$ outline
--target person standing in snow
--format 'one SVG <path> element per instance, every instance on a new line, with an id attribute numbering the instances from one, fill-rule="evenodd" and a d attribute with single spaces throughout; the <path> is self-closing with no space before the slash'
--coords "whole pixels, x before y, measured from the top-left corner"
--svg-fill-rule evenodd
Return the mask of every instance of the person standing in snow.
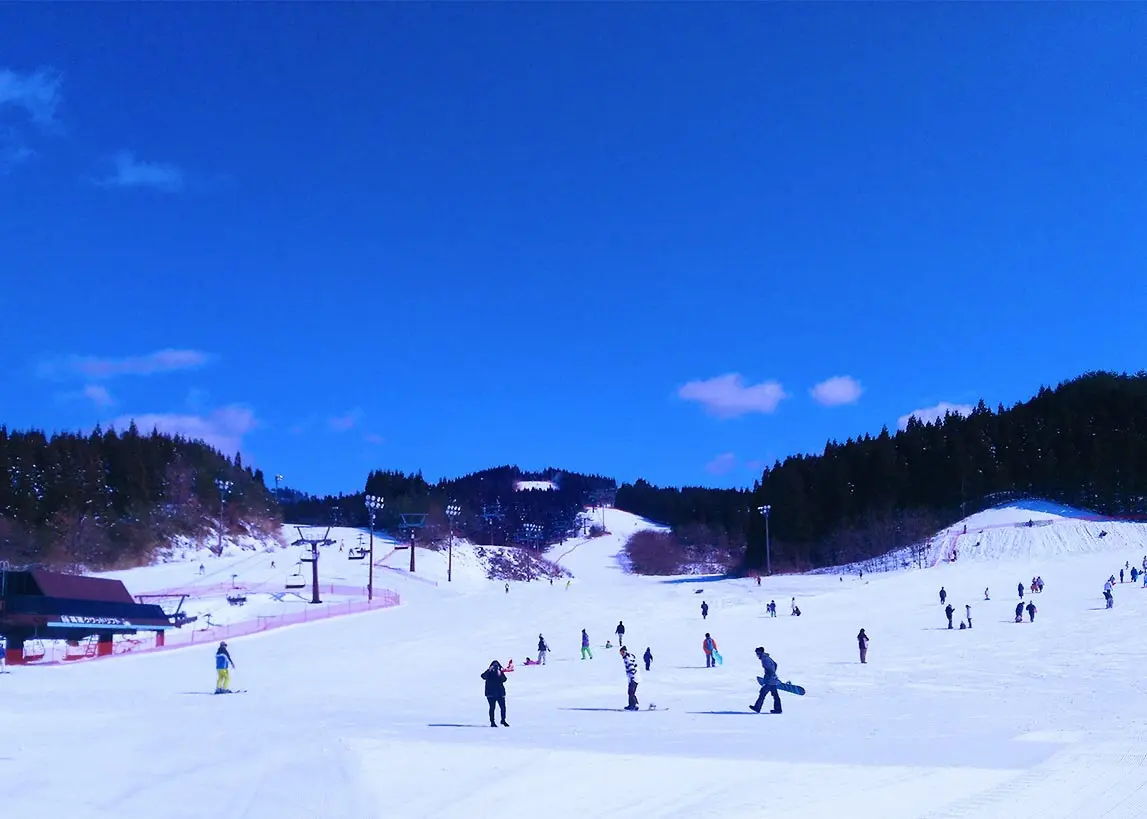
<path id="1" fill-rule="evenodd" d="M 1124 583 L 1124 569 L 1121 568 L 1119 574 L 1119 580 L 1120 584 Z"/>
<path id="2" fill-rule="evenodd" d="M 544 665 L 546 660 L 546 656 L 550 649 L 549 648 L 544 639 L 543 635 L 539 634 L 538 647 L 538 664 Z"/>
<path id="3" fill-rule="evenodd" d="M 709 608 L 706 602 L 702 601 L 701 607 L 701 611 L 703 620 L 707 619 L 707 615 L 709 610 Z"/>
<path id="4" fill-rule="evenodd" d="M 972 620 L 970 610 L 970 604 L 965 605 L 966 610 L 967 624 L 970 629 L 972 626 Z"/>
<path id="5" fill-rule="evenodd" d="M 1109 609 L 1113 607 L 1113 595 L 1110 587 L 1105 587 L 1104 596 L 1106 603 L 1105 607 Z"/>
<path id="6" fill-rule="evenodd" d="M 615 631 L 617 637 L 619 647 L 624 644 L 624 640 L 625 628 L 623 622 L 619 621 L 619 623 Z"/>
<path id="7" fill-rule="evenodd" d="M 706 667 L 716 667 L 717 664 L 713 656 L 717 651 L 717 647 L 715 642 L 709 633 L 706 633 L 703 642 L 703 650 L 706 660 Z"/>
<path id="8" fill-rule="evenodd" d="M 1018 595 L 1022 601 L 1024 594 L 1024 587 L 1022 582 L 1019 583 L 1017 588 L 1018 590 Z"/>
<path id="9" fill-rule="evenodd" d="M 1037 611 L 1037 609 L 1033 602 L 1029 601 L 1026 607 L 1027 612 L 1029 617 L 1029 622 L 1034 622 L 1034 616 Z"/>
<path id="10" fill-rule="evenodd" d="M 948 625 L 948 629 L 953 629 L 953 624 L 952 617 L 953 619 L 954 608 L 949 604 L 945 607 L 945 612 L 947 619 Z"/>
<path id="11" fill-rule="evenodd" d="M 585 660 L 587 655 L 592 661 L 593 657 L 588 635 L 585 629 L 583 629 L 581 635 L 581 659 Z"/>
<path id="12" fill-rule="evenodd" d="M 510 590 L 508 581 L 505 584 L 505 593 L 508 594 Z"/>
<path id="13" fill-rule="evenodd" d="M 795 615 L 798 609 L 795 600 L 795 595 L 791 601 L 791 615 Z"/>
<path id="14" fill-rule="evenodd" d="M 1024 605 L 1021 600 L 1017 605 L 1015 611 L 1015 623 L 1022 623 L 1022 618 Z"/>
<path id="15" fill-rule="evenodd" d="M 861 628 L 857 635 L 860 659 L 860 663 L 866 664 L 866 658 L 869 639 L 864 628 Z"/>
<path id="16" fill-rule="evenodd" d="M 758 646 L 755 651 L 756 655 L 760 661 L 764 670 L 763 680 L 757 700 L 749 709 L 760 714 L 766 695 L 771 693 L 773 700 L 773 708 L 771 713 L 776 714 L 782 713 L 782 708 L 777 687 L 780 681 L 777 675 L 777 663 L 765 652 L 763 647 Z"/>
<path id="17" fill-rule="evenodd" d="M 770 601 L 767 608 L 770 617 L 775 618 L 777 615 L 776 610 L 776 606 L 775 601 Z"/>
<path id="18" fill-rule="evenodd" d="M 230 668 L 236 667 L 229 653 L 226 641 L 220 643 L 215 656 L 217 673 L 217 686 L 215 692 L 217 694 L 230 692 L 229 688 Z"/>
<path id="19" fill-rule="evenodd" d="M 939 597 L 942 607 L 946 603 L 947 593 L 944 587 L 942 586 L 939 592 Z"/>
<path id="20" fill-rule="evenodd" d="M 487 669 L 480 676 L 485 682 L 484 690 L 489 707 L 489 713 L 490 727 L 497 727 L 495 720 L 495 705 L 500 709 L 501 724 L 504 727 L 509 727 L 506 717 L 505 691 L 506 676 L 498 660 L 493 660 Z"/>
<path id="21" fill-rule="evenodd" d="M 650 670 L 653 657 L 650 647 L 647 647 L 644 653 L 643 658 L 645 665 L 646 672 Z"/>
<path id="22" fill-rule="evenodd" d="M 986 601 L 990 600 L 989 592 L 989 588 L 987 586 L 984 591 L 984 600 Z"/>
<path id="23" fill-rule="evenodd" d="M 634 711 L 639 710 L 639 705 L 636 693 L 639 682 L 637 663 L 636 657 L 628 652 L 627 648 L 624 645 L 619 648 L 620 656 L 622 657 L 628 682 L 628 703 L 625 710 Z"/>

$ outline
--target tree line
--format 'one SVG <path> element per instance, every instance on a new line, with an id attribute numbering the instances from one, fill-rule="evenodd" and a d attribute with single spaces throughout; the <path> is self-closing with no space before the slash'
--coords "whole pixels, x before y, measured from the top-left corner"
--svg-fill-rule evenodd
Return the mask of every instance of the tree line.
<path id="1" fill-rule="evenodd" d="M 62 433 L 49 436 L 39 431 L 11 431 L 0 425 L 0 558 L 13 566 L 39 565 L 74 570 L 95 570 L 146 565 L 178 535 L 199 539 L 217 528 L 221 516 L 226 532 L 276 536 L 280 522 L 278 504 L 265 487 L 262 473 L 244 466 L 240 454 L 230 458 L 203 443 L 154 431 L 144 436 L 133 424 L 123 432 L 98 428 L 87 434 Z M 222 511 L 216 479 L 233 483 Z"/>
<path id="2" fill-rule="evenodd" d="M 797 570 L 869 559 L 918 542 L 959 518 L 1008 499 L 1025 496 L 1045 498 L 1111 515 L 1133 517 L 1147 515 L 1147 374 L 1093 372 L 1040 391 L 1030 400 L 992 410 L 982 401 L 966 416 L 951 413 L 929 424 L 912 417 L 903 430 L 828 442 L 821 454 L 792 456 L 766 469 L 751 490 L 680 489 L 657 487 L 641 480 L 618 488 L 617 506 L 671 526 L 675 535 L 687 541 L 700 537 L 740 544 L 745 552 L 740 569 L 755 570 L 765 565 L 766 521 L 759 507 L 769 506 L 768 531 L 773 570 Z"/>

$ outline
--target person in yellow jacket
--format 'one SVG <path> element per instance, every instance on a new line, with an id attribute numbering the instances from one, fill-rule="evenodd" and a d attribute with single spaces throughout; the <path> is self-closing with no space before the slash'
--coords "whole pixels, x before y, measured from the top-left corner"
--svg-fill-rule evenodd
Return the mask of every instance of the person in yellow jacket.
<path id="1" fill-rule="evenodd" d="M 217 686 L 215 692 L 217 694 L 230 692 L 229 684 L 230 670 L 235 665 L 228 651 L 226 642 L 221 642 L 216 652 Z"/>

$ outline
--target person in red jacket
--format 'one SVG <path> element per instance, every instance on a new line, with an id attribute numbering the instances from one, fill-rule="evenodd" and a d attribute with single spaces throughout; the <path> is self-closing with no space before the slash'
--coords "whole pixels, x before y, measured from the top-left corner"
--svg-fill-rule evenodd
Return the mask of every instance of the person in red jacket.
<path id="1" fill-rule="evenodd" d="M 706 667 L 716 667 L 717 663 L 714 657 L 718 650 L 715 641 L 707 632 L 703 641 L 703 649 L 706 659 Z"/>

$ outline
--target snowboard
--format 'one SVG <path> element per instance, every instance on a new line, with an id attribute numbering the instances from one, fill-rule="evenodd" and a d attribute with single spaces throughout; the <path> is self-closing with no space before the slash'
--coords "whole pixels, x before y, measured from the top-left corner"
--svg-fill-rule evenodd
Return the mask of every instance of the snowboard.
<path id="1" fill-rule="evenodd" d="M 718 665 L 723 665 L 723 658 L 718 651 L 713 651 L 713 657 Z"/>
<path id="2" fill-rule="evenodd" d="M 779 682 L 775 685 L 778 691 L 783 691 L 800 696 L 805 695 L 806 689 L 802 686 L 794 684 L 790 682 Z M 766 684 L 764 677 L 757 677 L 758 682 L 763 686 Z"/>
<path id="3" fill-rule="evenodd" d="M 220 691 L 213 691 L 211 695 L 230 694 L 247 693 L 247 689 L 228 689 Z"/>

